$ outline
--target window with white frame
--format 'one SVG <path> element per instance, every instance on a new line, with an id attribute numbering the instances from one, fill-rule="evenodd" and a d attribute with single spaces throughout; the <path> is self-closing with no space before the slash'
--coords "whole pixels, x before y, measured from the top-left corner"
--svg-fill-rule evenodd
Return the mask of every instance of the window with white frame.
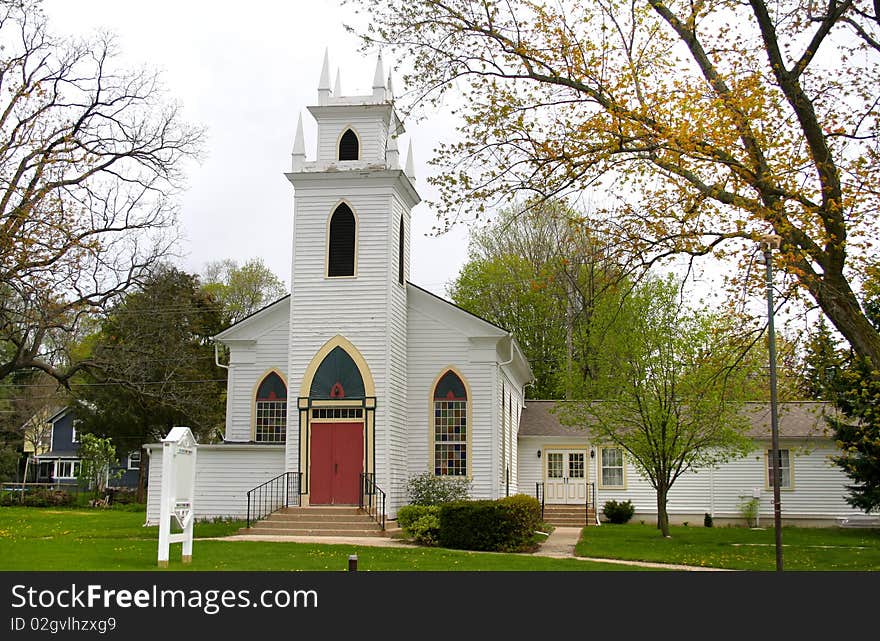
<path id="1" fill-rule="evenodd" d="M 781 482 L 780 483 L 780 489 L 792 488 L 792 474 L 790 452 L 787 448 L 778 450 L 779 456 Z M 767 486 L 771 488 L 774 487 L 773 479 L 772 450 L 767 450 L 767 454 L 766 458 L 767 464 Z"/>
<path id="2" fill-rule="evenodd" d="M 135 470 L 139 469 L 141 460 L 141 450 L 136 450 L 138 451 L 133 451 L 129 454 L 127 468 L 130 470 Z"/>
<path id="3" fill-rule="evenodd" d="M 79 419 L 72 419 L 71 438 L 71 443 L 78 443 L 79 441 L 78 429 L 77 428 L 80 421 Z"/>
<path id="4" fill-rule="evenodd" d="M 609 447 L 601 448 L 601 468 L 600 472 L 601 480 L 602 487 L 624 487 L 624 475 L 623 452 L 622 448 Z"/>
<path id="5" fill-rule="evenodd" d="M 71 479 L 76 478 L 79 468 L 81 462 L 74 460 L 60 460 L 56 462 L 55 469 L 54 478 L 59 479 Z"/>

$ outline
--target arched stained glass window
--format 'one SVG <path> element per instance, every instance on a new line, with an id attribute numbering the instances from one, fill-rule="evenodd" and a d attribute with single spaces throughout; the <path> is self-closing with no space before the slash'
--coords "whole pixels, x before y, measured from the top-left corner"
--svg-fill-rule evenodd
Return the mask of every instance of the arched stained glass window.
<path id="1" fill-rule="evenodd" d="M 284 443 L 286 436 L 286 423 L 287 391 L 285 383 L 277 373 L 271 372 L 264 377 L 258 388 L 256 396 L 255 441 L 267 443 Z"/>
<path id="2" fill-rule="evenodd" d="M 468 472 L 468 427 L 467 394 L 464 382 L 450 369 L 438 381 L 433 394 L 433 407 L 434 475 L 439 476 L 466 476 Z"/>
<path id="3" fill-rule="evenodd" d="M 359 142 L 356 134 L 351 129 L 347 129 L 340 139 L 339 146 L 339 151 L 338 158 L 340 161 L 355 160 L 359 160 Z"/>
<path id="4" fill-rule="evenodd" d="M 355 256 L 356 222 L 355 217 L 348 205 L 342 203 L 336 209 L 332 215 L 329 228 L 328 249 L 328 277 L 355 276 Z"/>
<path id="5" fill-rule="evenodd" d="M 314 399 L 331 399 L 364 398 L 365 394 L 363 381 L 360 371 L 351 356 L 343 348 L 336 346 L 323 360 L 315 373 L 310 390 L 310 397 Z"/>

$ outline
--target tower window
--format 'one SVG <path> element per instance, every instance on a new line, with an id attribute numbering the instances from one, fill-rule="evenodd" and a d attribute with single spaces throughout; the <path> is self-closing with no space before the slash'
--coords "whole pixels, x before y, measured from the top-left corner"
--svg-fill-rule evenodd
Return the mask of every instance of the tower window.
<path id="1" fill-rule="evenodd" d="M 405 240 L 404 233 L 405 233 L 403 217 L 401 215 L 399 229 L 398 275 L 398 281 L 402 286 L 404 283 L 404 248 Z"/>
<path id="2" fill-rule="evenodd" d="M 340 161 L 357 160 L 359 159 L 359 142 L 356 134 L 351 129 L 347 129 L 340 139 L 339 146 L 339 154 L 338 158 Z"/>
<path id="3" fill-rule="evenodd" d="M 350 208 L 345 203 L 338 205 L 331 218 L 329 228 L 328 251 L 328 268 L 327 276 L 332 277 L 355 276 L 355 253 L 356 223 L 354 215 Z"/>

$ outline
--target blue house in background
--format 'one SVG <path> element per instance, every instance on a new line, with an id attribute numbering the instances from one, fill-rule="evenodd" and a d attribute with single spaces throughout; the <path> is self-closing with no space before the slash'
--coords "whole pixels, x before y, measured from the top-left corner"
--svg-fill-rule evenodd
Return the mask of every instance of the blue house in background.
<path id="1" fill-rule="evenodd" d="M 35 456 L 36 472 L 36 482 L 75 485 L 81 461 L 79 454 L 80 443 L 75 414 L 72 407 L 66 407 L 56 413 L 47 420 L 52 425 L 49 451 Z M 111 469 L 111 478 L 107 487 L 116 488 L 137 488 L 141 452 L 139 450 L 130 453 Z"/>

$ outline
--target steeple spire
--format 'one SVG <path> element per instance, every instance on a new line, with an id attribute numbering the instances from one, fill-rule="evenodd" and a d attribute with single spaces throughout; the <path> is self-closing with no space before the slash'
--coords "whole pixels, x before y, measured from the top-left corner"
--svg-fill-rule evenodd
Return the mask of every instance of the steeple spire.
<path id="1" fill-rule="evenodd" d="M 325 52 L 322 69 L 318 88 L 319 104 L 323 105 L 328 103 L 330 95 L 329 57 L 328 49 L 325 49 Z"/>
<path id="2" fill-rule="evenodd" d="M 377 63 L 373 83 L 373 99 L 380 101 L 384 101 L 386 97 L 386 92 L 384 70 L 381 52 L 381 50 L 377 58 Z"/>
<path id="3" fill-rule="evenodd" d="M 305 153 L 302 118 L 302 114 L 300 113 L 298 118 L 298 122 L 292 154 L 292 171 L 296 172 L 301 170 L 305 161 Z"/>
<path id="4" fill-rule="evenodd" d="M 338 68 L 337 71 L 334 88 L 333 93 L 334 97 L 338 98 L 342 96 L 341 89 L 341 80 L 340 71 Z"/>

